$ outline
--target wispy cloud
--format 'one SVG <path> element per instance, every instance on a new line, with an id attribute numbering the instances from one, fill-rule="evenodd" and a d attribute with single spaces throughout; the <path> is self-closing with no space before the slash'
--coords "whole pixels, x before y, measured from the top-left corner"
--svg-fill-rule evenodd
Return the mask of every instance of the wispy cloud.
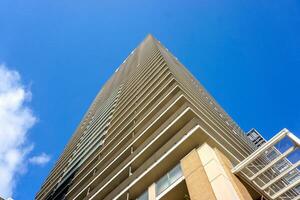
<path id="1" fill-rule="evenodd" d="M 32 93 L 21 83 L 21 75 L 16 71 L 8 69 L 4 64 L 0 64 L 0 139 L 1 143 L 0 148 L 0 195 L 7 198 L 12 196 L 14 188 L 16 184 L 16 176 L 20 173 L 26 171 L 26 166 L 28 153 L 33 149 L 33 144 L 27 140 L 29 130 L 37 121 L 36 117 L 28 106 L 28 104 L 31 100 Z"/>
<path id="2" fill-rule="evenodd" d="M 29 160 L 29 161 L 31 164 L 40 165 L 44 165 L 50 161 L 50 156 L 44 153 L 43 153 L 40 155 L 31 157 Z"/>

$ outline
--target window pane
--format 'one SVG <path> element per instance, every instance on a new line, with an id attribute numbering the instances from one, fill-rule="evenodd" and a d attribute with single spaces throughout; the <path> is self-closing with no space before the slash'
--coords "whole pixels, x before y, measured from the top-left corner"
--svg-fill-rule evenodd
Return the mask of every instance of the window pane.
<path id="1" fill-rule="evenodd" d="M 182 176 L 182 173 L 180 165 L 178 165 L 169 172 L 170 184 L 174 183 L 174 182 Z"/>
<path id="2" fill-rule="evenodd" d="M 169 184 L 168 182 L 168 178 L 166 175 L 160 179 L 156 184 L 156 191 L 157 195 L 158 195 L 167 188 L 168 188 Z"/>
<path id="3" fill-rule="evenodd" d="M 147 189 L 144 193 L 139 196 L 136 200 L 148 200 L 148 193 Z"/>
<path id="4" fill-rule="evenodd" d="M 158 195 L 166 189 L 177 180 L 184 175 L 182 175 L 182 171 L 180 165 L 181 164 L 178 164 L 158 181 L 156 183 L 156 195 Z"/>

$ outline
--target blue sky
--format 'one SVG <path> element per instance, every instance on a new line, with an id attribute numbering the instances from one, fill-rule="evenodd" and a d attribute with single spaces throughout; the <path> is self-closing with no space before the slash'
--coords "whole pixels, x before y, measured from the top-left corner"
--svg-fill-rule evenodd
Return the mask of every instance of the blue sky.
<path id="1" fill-rule="evenodd" d="M 28 164 L 25 171 L 14 176 L 16 183 L 13 192 L 14 199 L 26 200 L 32 199 L 63 149 L 97 92 L 114 71 L 147 34 L 151 33 L 167 47 L 198 79 L 237 123 L 246 131 L 254 127 L 268 139 L 284 127 L 289 129 L 299 136 L 300 128 L 300 2 L 296 0 L 275 1 L 267 0 L 230 0 L 224 1 L 208 0 L 186 1 L 136 0 L 126 1 L 104 0 L 88 0 L 84 1 L 64 0 L 55 1 L 51 0 L 1 0 L 0 5 L 0 62 L 9 70 L 18 71 L 25 89 L 31 92 L 32 98 L 25 103 L 32 111 L 37 120 L 27 134 L 25 145 L 35 144 L 33 149 L 28 153 L 27 158 L 44 153 L 51 156 L 50 162 L 43 165 Z"/>

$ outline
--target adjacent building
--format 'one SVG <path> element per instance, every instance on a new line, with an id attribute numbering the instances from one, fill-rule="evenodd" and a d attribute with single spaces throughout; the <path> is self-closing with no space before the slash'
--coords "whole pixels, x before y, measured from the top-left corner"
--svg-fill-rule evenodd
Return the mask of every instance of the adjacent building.
<path id="1" fill-rule="evenodd" d="M 299 139 L 285 128 L 269 141 L 262 144 L 251 139 L 239 127 L 195 78 L 159 41 L 149 35 L 128 57 L 119 67 L 99 92 L 52 170 L 36 196 L 38 200 L 60 199 L 129 200 L 179 200 L 222 199 L 226 200 L 243 199 L 299 199 L 299 194 L 296 189 L 299 185 L 299 174 L 296 170 L 299 166 L 299 158 L 282 171 L 276 170 L 277 164 L 299 150 Z M 279 142 L 285 138 L 292 141 L 289 148 L 275 158 L 268 158 L 268 152 Z M 294 181 L 289 182 L 284 179 L 292 173 L 296 175 Z"/>
<path id="2" fill-rule="evenodd" d="M 246 134 L 249 139 L 255 144 L 255 146 L 259 147 L 266 143 L 266 141 L 263 137 L 257 130 L 253 128 L 254 129 L 252 129 Z"/>

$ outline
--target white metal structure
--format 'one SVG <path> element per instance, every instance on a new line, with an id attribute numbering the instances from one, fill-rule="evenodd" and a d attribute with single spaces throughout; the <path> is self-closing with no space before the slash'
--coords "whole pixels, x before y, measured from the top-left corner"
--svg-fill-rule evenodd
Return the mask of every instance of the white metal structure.
<path id="1" fill-rule="evenodd" d="M 296 200 L 300 199 L 300 175 L 299 171 L 300 161 L 300 156 L 299 152 L 300 142 L 299 138 L 292 133 L 288 129 L 283 129 L 276 135 L 266 143 L 259 148 L 248 157 L 241 162 L 232 169 L 232 172 L 243 178 L 254 187 L 260 190 L 263 195 L 269 199 L 291 199 Z M 285 140 L 287 140 L 291 143 L 285 142 L 285 150 L 281 153 L 275 145 L 276 145 Z M 289 161 L 288 157 L 292 155 L 293 161 Z"/>

